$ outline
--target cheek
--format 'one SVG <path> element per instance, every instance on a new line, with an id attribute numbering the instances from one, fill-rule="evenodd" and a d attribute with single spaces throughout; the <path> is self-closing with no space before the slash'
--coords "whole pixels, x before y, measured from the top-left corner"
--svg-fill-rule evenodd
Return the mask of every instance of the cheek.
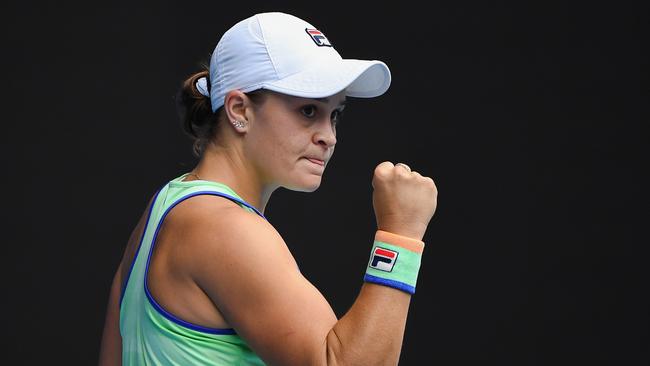
<path id="1" fill-rule="evenodd" d="M 282 119 L 277 118 L 260 121 L 253 133 L 250 140 L 250 146 L 255 152 L 255 158 L 260 163 L 259 167 L 264 170 L 269 174 L 290 171 L 294 170 L 301 157 L 318 150 L 310 146 L 312 139 L 309 131 L 301 127 L 300 122 L 296 120 L 292 120 L 288 112 L 283 110 L 281 113 L 277 111 L 276 115 L 282 115 Z"/>
<path id="2" fill-rule="evenodd" d="M 299 158 L 300 153 L 304 151 L 304 144 L 300 144 L 300 139 L 297 138 L 296 131 L 292 131 L 288 129 L 275 128 L 271 129 L 270 128 L 259 132 L 256 137 L 252 142 L 256 151 L 257 158 L 261 161 L 264 167 L 275 169 L 279 168 L 284 169 L 290 168 L 293 163 Z"/>
<path id="3" fill-rule="evenodd" d="M 277 140 L 273 147 L 276 160 L 280 162 L 289 166 L 299 159 L 301 155 L 304 155 L 305 150 L 305 146 L 298 137 L 294 134 L 287 134 Z"/>
<path id="4" fill-rule="evenodd" d="M 269 135 L 273 140 L 271 148 L 275 153 L 285 157 L 285 158 L 296 159 L 301 155 L 305 153 L 305 149 L 308 149 L 309 139 L 307 131 L 302 130 L 288 122 L 283 123 L 278 123 L 276 127 L 273 131 L 268 131 Z"/>

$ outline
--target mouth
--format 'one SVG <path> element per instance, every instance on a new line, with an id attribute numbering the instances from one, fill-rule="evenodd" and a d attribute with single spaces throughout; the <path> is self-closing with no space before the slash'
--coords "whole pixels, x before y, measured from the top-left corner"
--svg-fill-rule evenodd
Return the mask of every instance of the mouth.
<path id="1" fill-rule="evenodd" d="M 325 162 L 323 160 L 312 158 L 306 158 L 306 159 L 315 164 L 320 166 L 324 166 Z"/>

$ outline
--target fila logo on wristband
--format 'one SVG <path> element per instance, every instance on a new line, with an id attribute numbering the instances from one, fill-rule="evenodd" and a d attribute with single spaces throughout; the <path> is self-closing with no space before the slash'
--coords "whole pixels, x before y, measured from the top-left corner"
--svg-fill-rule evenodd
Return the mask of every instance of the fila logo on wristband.
<path id="1" fill-rule="evenodd" d="M 371 258 L 370 267 L 382 271 L 391 272 L 396 262 L 399 253 L 388 249 L 379 247 L 375 247 Z"/>

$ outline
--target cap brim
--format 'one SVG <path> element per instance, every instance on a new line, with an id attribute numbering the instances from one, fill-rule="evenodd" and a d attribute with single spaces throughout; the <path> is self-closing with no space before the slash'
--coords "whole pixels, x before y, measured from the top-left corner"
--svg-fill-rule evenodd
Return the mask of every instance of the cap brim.
<path id="1" fill-rule="evenodd" d="M 262 84 L 263 88 L 290 95 L 308 98 L 321 98 L 336 94 L 345 89 L 348 97 L 370 98 L 382 95 L 389 88 L 391 81 L 390 71 L 384 62 L 374 60 L 343 59 L 337 62 L 329 62 L 289 76 L 283 79 Z"/>

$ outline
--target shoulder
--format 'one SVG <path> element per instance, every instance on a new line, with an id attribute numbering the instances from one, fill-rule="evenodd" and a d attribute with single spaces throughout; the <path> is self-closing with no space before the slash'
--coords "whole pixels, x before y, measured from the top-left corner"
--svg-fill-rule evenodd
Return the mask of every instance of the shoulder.
<path id="1" fill-rule="evenodd" d="M 132 230 L 123 253 L 117 272 L 119 277 L 118 281 L 123 287 L 125 284 L 124 280 L 128 278 L 129 272 L 132 264 L 139 249 L 141 240 L 142 240 L 152 206 L 159 192 L 157 190 L 150 198 L 136 225 Z"/>
<path id="2" fill-rule="evenodd" d="M 239 204 L 227 198 L 215 195 L 202 195 L 194 196 L 181 202 L 172 212 L 174 212 L 174 220 L 185 226 L 189 234 L 215 234 L 215 231 L 225 234 L 247 234 L 250 230 L 259 231 L 268 235 L 278 234 L 277 232 L 269 222 L 257 214 L 241 207 Z"/>
<path id="3" fill-rule="evenodd" d="M 174 227 L 174 231 L 182 235 L 182 245 L 186 260 L 185 267 L 194 272 L 207 268 L 214 268 L 217 263 L 221 269 L 226 264 L 240 263 L 262 256 L 272 256 L 278 260 L 295 267 L 295 261 L 278 231 L 266 220 L 257 214 L 244 209 L 236 203 L 225 198 L 212 195 L 199 195 L 182 202 L 172 211 L 176 210 L 174 217 L 168 224 Z"/>

